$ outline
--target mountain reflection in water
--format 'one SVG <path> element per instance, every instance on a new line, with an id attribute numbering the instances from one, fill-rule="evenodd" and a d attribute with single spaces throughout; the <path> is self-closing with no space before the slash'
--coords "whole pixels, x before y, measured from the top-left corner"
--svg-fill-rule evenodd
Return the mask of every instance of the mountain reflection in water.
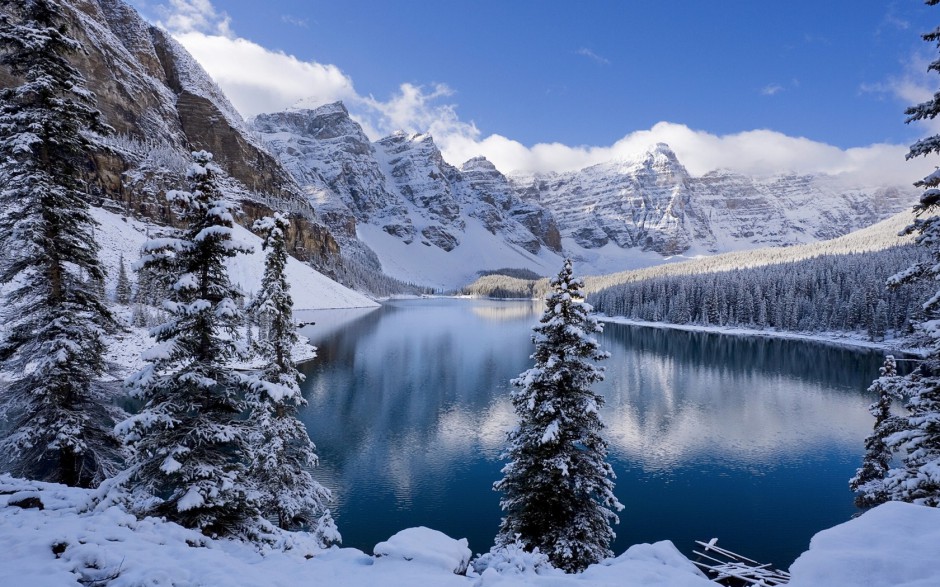
<path id="1" fill-rule="evenodd" d="M 818 530 L 846 520 L 855 512 L 846 483 L 862 456 L 862 440 L 871 428 L 864 391 L 879 368 L 882 354 L 785 340 L 749 338 L 608 324 L 600 337 L 603 348 L 611 352 L 605 381 L 596 387 L 607 399 L 603 411 L 620 500 L 626 505 L 614 549 L 617 554 L 633 543 L 670 539 L 687 554 L 694 539 L 720 537 L 723 544 L 759 560 L 787 567 Z M 540 303 L 434 299 L 391 301 L 376 311 L 303 317 L 318 324 L 302 330 L 319 348 L 318 359 L 304 365 L 307 406 L 301 414 L 318 448 L 321 464 L 315 475 L 336 494 L 333 512 L 347 545 L 370 552 L 373 545 L 405 527 L 425 525 L 469 540 L 474 553 L 489 549 L 499 522 L 498 496 L 490 487 L 500 476 L 500 452 L 514 416 L 508 397 L 511 379 L 530 366 L 531 329 L 542 312 Z"/>

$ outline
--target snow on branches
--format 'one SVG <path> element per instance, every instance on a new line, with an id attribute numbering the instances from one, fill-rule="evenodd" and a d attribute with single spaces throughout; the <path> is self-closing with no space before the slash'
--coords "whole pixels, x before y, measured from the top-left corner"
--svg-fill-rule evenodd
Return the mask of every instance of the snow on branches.
<path id="1" fill-rule="evenodd" d="M 236 342 L 243 317 L 236 301 L 242 295 L 229 279 L 225 260 L 250 250 L 232 239 L 233 218 L 238 207 L 226 200 L 217 185 L 218 169 L 208 152 L 193 152 L 193 163 L 187 176 L 192 183 L 190 192 L 172 192 L 166 197 L 177 206 L 186 225 L 173 236 L 145 243 L 141 266 L 164 284 L 168 296 L 163 305 L 170 319 L 150 331 L 158 345 L 145 356 L 151 363 L 127 381 L 134 395 L 145 402 L 143 409 L 116 428 L 133 447 L 131 487 L 140 509 L 158 514 L 208 534 L 237 535 L 252 531 L 260 515 L 257 494 L 247 476 L 248 437 L 242 416 L 249 380 L 229 367 L 228 362 L 236 356 Z"/>
<path id="2" fill-rule="evenodd" d="M 504 477 L 493 486 L 503 494 L 500 504 L 505 514 L 496 541 L 498 545 L 522 544 L 527 551 L 537 549 L 546 555 L 554 566 L 575 573 L 611 555 L 609 544 L 615 535 L 610 524 L 618 521 L 616 513 L 623 507 L 613 494 L 614 472 L 606 460 L 608 444 L 601 434 L 603 427 L 598 411 L 604 400 L 589 387 L 603 378 L 603 368 L 593 364 L 608 357 L 591 334 L 601 332 L 601 325 L 590 315 L 591 307 L 583 301 L 582 280 L 572 277 L 571 260 L 566 260 L 563 269 L 551 282 L 552 291 L 546 296 L 546 308 L 533 335 L 535 365 L 511 382 L 516 388 L 510 396 L 520 423 L 510 432 L 504 457 L 509 460 L 502 470 Z"/>

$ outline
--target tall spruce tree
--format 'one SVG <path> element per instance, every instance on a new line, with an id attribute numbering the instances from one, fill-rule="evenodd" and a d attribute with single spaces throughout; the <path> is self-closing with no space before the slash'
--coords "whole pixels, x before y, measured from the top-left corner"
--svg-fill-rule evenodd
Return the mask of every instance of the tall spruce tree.
<path id="1" fill-rule="evenodd" d="M 115 324 L 99 293 L 104 276 L 93 234 L 95 223 L 88 210 L 87 187 L 80 176 L 94 146 L 87 133 L 107 131 L 79 72 L 70 63 L 67 57 L 82 48 L 70 35 L 60 6 L 51 0 L 1 0 L 4 15 L 0 16 L 0 60 L 20 84 L 0 90 L 0 268 L 0 285 L 6 287 L 0 317 L 6 327 L 0 345 L 0 368 L 13 374 L 12 382 L 0 384 L 0 430 L 7 430 L 0 443 L 0 468 L 21 476 L 82 486 L 93 486 L 111 474 L 118 454 L 118 443 L 113 436 L 110 403 L 95 382 L 105 370 L 103 333 Z"/>
<path id="2" fill-rule="evenodd" d="M 935 507 L 940 506 L 940 290 L 923 304 L 923 320 L 917 327 L 928 339 L 928 355 L 907 379 L 909 398 L 906 405 L 909 413 L 903 421 L 904 429 L 889 437 L 889 444 L 903 456 L 900 468 L 890 470 L 885 480 L 885 490 L 890 500 L 911 502 Z M 914 265 L 888 280 L 891 287 L 914 281 L 935 281 L 940 279 L 940 218 L 936 214 L 940 206 L 940 169 L 914 184 L 925 189 L 913 210 L 918 217 L 905 231 L 917 235 L 915 241 L 929 252 L 931 259 Z M 935 119 L 940 113 L 940 91 L 932 99 L 906 109 L 907 123 Z M 918 141 L 911 146 L 907 159 L 940 153 L 940 135 L 934 135 Z M 921 36 L 926 41 L 940 48 L 940 27 Z M 940 72 L 940 58 L 928 65 L 928 71 Z M 937 5 L 940 0 L 926 0 L 927 5 Z"/>
<path id="3" fill-rule="evenodd" d="M 873 382 L 868 391 L 876 395 L 878 399 L 869 406 L 869 412 L 876 418 L 872 432 L 865 440 L 866 452 L 861 466 L 849 483 L 851 489 L 857 493 L 855 500 L 856 505 L 861 508 L 873 507 L 890 500 L 883 484 L 889 470 L 892 458 L 892 451 L 887 442 L 888 437 L 899 430 L 902 424 L 901 419 L 893 414 L 891 410 L 892 403 L 902 397 L 900 378 L 897 373 L 894 355 L 887 355 L 880 371 L 880 377 Z"/>
<path id="4" fill-rule="evenodd" d="M 130 304 L 132 291 L 131 284 L 126 271 L 123 254 L 121 254 L 119 258 L 119 269 L 115 293 L 115 300 L 118 304 L 126 305 Z"/>
<path id="5" fill-rule="evenodd" d="M 519 541 L 526 550 L 538 549 L 549 557 L 553 565 L 569 572 L 578 572 L 610 555 L 609 544 L 615 536 L 610 523 L 619 521 L 615 512 L 623 508 L 613 493 L 615 474 L 606 459 L 608 444 L 602 436 L 603 425 L 598 414 L 604 398 L 591 390 L 591 385 L 603 379 L 603 368 L 593 364 L 609 356 L 591 335 L 603 329 L 590 314 L 592 308 L 583 301 L 583 281 L 573 277 L 571 260 L 566 260 L 563 269 L 550 283 L 552 290 L 546 297 L 546 309 L 534 331 L 534 366 L 512 381 L 516 388 L 510 396 L 520 423 L 509 434 L 504 477 L 493 486 L 503 494 L 500 504 L 505 514 L 496 540 L 497 546 L 507 546 Z"/>
<path id="6" fill-rule="evenodd" d="M 233 217 L 238 207 L 225 199 L 217 184 L 219 171 L 208 152 L 196 152 L 187 176 L 192 183 L 191 192 L 173 191 L 166 198 L 178 207 L 186 227 L 173 237 L 153 239 L 145 243 L 140 264 L 164 283 L 168 296 L 163 306 L 171 318 L 151 331 L 158 344 L 142 356 L 150 365 L 128 379 L 133 395 L 146 402 L 141 412 L 117 426 L 133 449 L 129 484 L 140 508 L 212 535 L 239 536 L 252 530 L 259 514 L 256 498 L 245 477 L 249 451 L 242 413 L 249 380 L 231 369 L 227 364 L 235 355 L 237 330 L 243 319 L 236 300 L 241 295 L 229 279 L 225 260 L 251 250 L 232 239 Z"/>
<path id="7" fill-rule="evenodd" d="M 297 417 L 297 409 L 306 404 L 298 384 L 304 380 L 292 361 L 292 350 L 298 340 L 293 319 L 293 303 L 285 273 L 288 257 L 285 241 L 289 220 L 279 213 L 255 222 L 254 229 L 263 235 L 263 247 L 267 252 L 260 292 L 249 308 L 262 329 L 256 344 L 265 360 L 265 367 L 251 383 L 248 395 L 251 456 L 250 477 L 258 488 L 263 513 L 284 529 L 312 527 L 319 514 L 330 515 L 323 505 L 331 498 L 330 492 L 316 481 L 308 471 L 319 463 L 315 447 L 304 425 Z"/>

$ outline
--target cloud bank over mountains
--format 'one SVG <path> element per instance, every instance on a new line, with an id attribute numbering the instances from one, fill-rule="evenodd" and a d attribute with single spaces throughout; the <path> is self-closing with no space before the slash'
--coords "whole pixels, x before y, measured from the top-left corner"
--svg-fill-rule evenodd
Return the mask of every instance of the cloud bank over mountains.
<path id="1" fill-rule="evenodd" d="M 875 144 L 845 149 L 801 137 L 794 137 L 763 128 L 721 136 L 673 122 L 659 122 L 651 128 L 628 133 L 612 145 L 568 145 L 556 142 L 527 145 L 496 133 L 486 135 L 471 121 L 462 120 L 457 111 L 456 92 L 445 84 L 423 86 L 401 83 L 397 93 L 384 100 L 358 92 L 352 79 L 335 65 L 303 60 L 240 37 L 232 30 L 229 17 L 215 8 L 209 0 L 171 0 L 166 4 L 145 7 L 203 66 L 245 118 L 294 106 L 311 108 L 341 99 L 372 140 L 402 129 L 410 133 L 431 133 L 449 163 L 457 165 L 472 157 L 484 155 L 505 173 L 567 172 L 610 160 L 629 159 L 657 142 L 668 143 L 693 176 L 720 168 L 758 176 L 786 173 L 827 173 L 870 185 L 907 185 L 931 171 L 935 165 L 925 160 L 906 161 L 907 145 Z M 931 94 L 912 74 L 875 88 L 860 88 L 860 91 L 877 91 L 905 100 Z M 935 132 L 936 128 L 925 127 L 925 132 Z"/>

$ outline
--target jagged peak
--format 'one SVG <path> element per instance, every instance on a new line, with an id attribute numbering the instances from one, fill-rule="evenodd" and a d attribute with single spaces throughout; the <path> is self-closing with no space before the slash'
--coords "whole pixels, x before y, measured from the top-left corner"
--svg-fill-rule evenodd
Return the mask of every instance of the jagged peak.
<path id="1" fill-rule="evenodd" d="M 407 142 L 418 144 L 423 146 L 432 147 L 436 149 L 436 145 L 431 134 L 427 133 L 409 133 L 403 130 L 398 130 L 376 142 L 387 145 L 396 144 Z"/>
<path id="2" fill-rule="evenodd" d="M 338 114 L 344 116 L 349 117 L 349 112 L 342 101 L 338 101 L 326 104 L 317 105 L 316 98 L 311 97 L 299 100 L 285 110 L 288 112 L 303 113 L 308 113 L 313 117 L 328 116 Z"/>
<path id="3" fill-rule="evenodd" d="M 494 171 L 498 171 L 495 165 L 484 156 L 477 156 L 465 161 L 461 166 L 461 171 L 468 171 L 475 170 L 491 172 Z"/>
<path id="4" fill-rule="evenodd" d="M 654 156 L 661 155 L 671 159 L 677 159 L 676 154 L 667 143 L 661 142 L 657 142 L 657 143 L 647 148 L 646 153 L 647 156 Z"/>

